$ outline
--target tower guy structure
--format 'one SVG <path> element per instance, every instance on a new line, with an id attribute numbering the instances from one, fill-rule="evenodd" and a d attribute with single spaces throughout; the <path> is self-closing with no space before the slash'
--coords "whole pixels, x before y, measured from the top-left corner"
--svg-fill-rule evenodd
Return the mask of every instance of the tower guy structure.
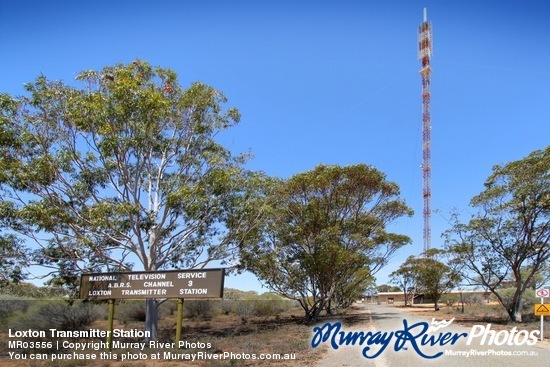
<path id="1" fill-rule="evenodd" d="M 431 243 L 431 128 L 430 105 L 431 60 L 432 52 L 432 28 L 427 19 L 427 11 L 424 7 L 423 21 L 418 29 L 419 59 L 423 68 L 420 71 L 422 82 L 422 166 L 421 164 L 423 179 L 423 250 L 426 251 L 430 249 Z"/>

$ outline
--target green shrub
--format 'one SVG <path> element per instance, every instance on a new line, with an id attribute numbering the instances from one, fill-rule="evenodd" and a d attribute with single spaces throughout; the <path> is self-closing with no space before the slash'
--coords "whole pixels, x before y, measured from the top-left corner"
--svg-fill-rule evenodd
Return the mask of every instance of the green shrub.
<path id="1" fill-rule="evenodd" d="M 535 319 L 534 317 L 533 308 L 534 304 L 536 304 L 538 299 L 536 297 L 534 289 L 527 289 L 524 294 L 523 298 L 522 319 L 525 322 L 531 321 Z M 515 288 L 506 288 L 498 290 L 499 294 L 502 298 L 504 308 L 506 309 L 510 307 L 513 299 L 513 296 L 516 290 Z"/>
<path id="2" fill-rule="evenodd" d="M 524 303 L 523 307 L 524 311 L 533 311 L 533 309 L 534 305 L 540 301 L 540 299 L 536 297 L 536 292 L 532 289 L 527 289 L 524 295 Z"/>
<path id="3" fill-rule="evenodd" d="M 12 296 L 14 298 L 40 298 L 44 299 L 51 298 L 60 298 L 66 296 L 68 293 L 68 291 L 62 288 L 58 287 L 38 287 L 30 283 L 10 283 L 0 287 L 0 295 Z"/>
<path id="4" fill-rule="evenodd" d="M 535 291 L 531 289 L 527 289 L 524 294 L 523 299 L 523 312 L 532 312 L 532 309 L 535 303 L 537 303 L 537 299 L 535 293 Z M 516 290 L 515 288 L 505 288 L 498 291 L 498 292 L 501 297 L 503 301 L 503 305 L 507 308 L 511 305 L 513 298 L 514 294 Z"/>
<path id="5" fill-rule="evenodd" d="M 485 303 L 483 296 L 479 294 L 464 294 L 463 297 L 463 301 L 466 305 L 473 306 L 477 306 L 481 305 Z"/>
<path id="6" fill-rule="evenodd" d="M 290 309 L 291 304 L 288 300 L 280 299 L 275 299 L 271 300 L 255 300 L 253 304 L 254 306 L 254 314 L 257 316 L 267 317 L 270 316 L 277 316 L 286 311 Z"/>
<path id="7" fill-rule="evenodd" d="M 132 300 L 126 300 L 121 302 L 115 306 L 115 313 L 114 318 L 119 321 L 126 325 L 131 322 L 144 322 L 146 318 L 146 304 L 144 301 Z"/>
<path id="8" fill-rule="evenodd" d="M 219 304 L 221 312 L 226 315 L 228 315 L 232 313 L 236 313 L 234 311 L 234 303 L 237 301 L 230 299 L 223 299 Z"/>
<path id="9" fill-rule="evenodd" d="M 126 325 L 132 322 L 144 322 L 146 319 L 146 302 L 143 300 L 122 300 L 116 303 L 115 308 L 115 313 L 114 318 Z M 159 305 L 158 314 L 159 320 L 169 315 L 174 315 L 177 308 L 177 300 L 167 300 Z"/>
<path id="10" fill-rule="evenodd" d="M 208 300 L 190 300 L 184 302 L 184 315 L 190 318 L 210 319 L 219 313 L 220 308 L 219 306 L 219 302 Z"/>
<path id="11" fill-rule="evenodd" d="M 259 316 L 264 317 L 273 316 L 277 316 L 287 311 L 295 306 L 295 302 L 292 301 L 272 293 L 265 293 L 261 295 L 248 293 L 246 298 L 237 298 L 225 299 L 220 302 L 219 306 L 222 312 L 227 315 L 234 314 L 242 318 L 248 318 L 252 316 Z"/>
<path id="12" fill-rule="evenodd" d="M 169 315 L 171 316 L 175 314 L 177 310 L 177 300 L 175 299 L 169 299 L 159 305 L 159 317 L 163 317 Z"/>
<path id="13" fill-rule="evenodd" d="M 233 305 L 235 314 L 240 317 L 244 320 L 250 317 L 255 315 L 255 306 L 254 301 L 244 300 L 236 300 Z"/>
<path id="14" fill-rule="evenodd" d="M 25 298 L 21 298 L 17 299 L 12 297 L 13 296 L 0 295 L 0 322 L 7 319 L 10 316 L 18 311 L 22 312 L 26 312 L 32 303 L 37 302 L 34 300 Z"/>
<path id="15" fill-rule="evenodd" d="M 104 313 L 99 305 L 83 302 L 76 302 L 71 305 L 64 301 L 40 301 L 30 306 L 26 312 L 20 311 L 15 314 L 7 321 L 10 328 L 18 330 L 32 329 L 37 330 L 46 330 L 52 328 L 60 330 L 74 331 L 86 329 L 91 323 L 103 317 Z"/>

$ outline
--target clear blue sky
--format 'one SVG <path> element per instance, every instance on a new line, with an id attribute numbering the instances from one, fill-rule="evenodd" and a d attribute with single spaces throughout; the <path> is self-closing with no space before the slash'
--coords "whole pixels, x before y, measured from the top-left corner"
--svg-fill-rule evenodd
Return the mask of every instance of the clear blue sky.
<path id="1" fill-rule="evenodd" d="M 40 75 L 71 82 L 79 71 L 140 59 L 177 71 L 184 85 L 199 80 L 220 89 L 242 113 L 242 123 L 222 136 L 224 144 L 237 153 L 250 149 L 255 156 L 248 166 L 282 178 L 314 168 L 317 164 L 372 164 L 386 173 L 389 179 L 398 183 L 408 204 L 416 210 L 414 218 L 401 220 L 392 228 L 410 236 L 415 243 L 397 254 L 390 265 L 378 274 L 379 283 L 387 282 L 387 276 L 410 254 L 419 254 L 422 248 L 421 109 L 420 63 L 417 59 L 417 30 L 425 6 L 434 31 L 434 55 L 432 61 L 432 208 L 437 210 L 432 219 L 432 246 L 441 246 L 440 234 L 449 227 L 445 220 L 454 206 L 467 213 L 470 198 L 480 192 L 493 164 L 516 160 L 550 144 L 550 1 L 437 1 L 433 0 L 369 1 L 184 1 L 16 1 L 0 0 L 0 92 L 23 94 L 23 84 Z M 259 286 L 250 275 L 229 278 L 229 287 L 259 290 Z"/>

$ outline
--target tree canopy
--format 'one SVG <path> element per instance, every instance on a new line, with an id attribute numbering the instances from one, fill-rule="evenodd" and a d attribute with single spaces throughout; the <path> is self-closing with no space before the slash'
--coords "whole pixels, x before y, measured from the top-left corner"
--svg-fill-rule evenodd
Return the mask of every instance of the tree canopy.
<path id="1" fill-rule="evenodd" d="M 550 147 L 532 152 L 529 156 L 520 160 L 493 167 L 493 172 L 485 183 L 485 190 L 471 200 L 471 205 L 479 211 L 466 223 L 462 223 L 456 215 L 453 228 L 446 233 L 447 247 L 454 255 L 454 261 L 462 266 L 464 276 L 474 284 L 479 284 L 490 290 L 507 310 L 512 321 L 522 321 L 523 296 L 527 288 L 533 285 L 533 281 L 548 271 L 550 253 Z M 502 297 L 501 290 L 511 284 L 515 290 L 512 300 Z"/>
<path id="2" fill-rule="evenodd" d="M 399 190 L 396 184 L 385 179 L 385 175 L 373 167 L 361 164 L 346 167 L 319 165 L 313 170 L 295 175 L 287 180 L 275 183 L 269 196 L 267 205 L 269 214 L 257 234 L 256 240 L 243 246 L 242 266 L 251 271 L 272 290 L 291 299 L 299 300 L 307 320 L 316 320 L 322 311 L 330 312 L 331 308 L 347 304 L 352 300 L 360 297 L 365 288 L 372 283 L 374 274 L 387 263 L 390 257 L 397 249 L 410 242 L 408 236 L 387 232 L 386 225 L 404 215 L 412 215 L 411 211 L 399 197 Z"/>
<path id="3" fill-rule="evenodd" d="M 430 300 L 434 302 L 434 309 L 439 311 L 439 301 L 442 296 L 457 286 L 461 278 L 459 273 L 452 267 L 441 261 L 446 254 L 443 250 L 433 248 L 428 250 L 418 257 L 411 256 L 395 271 L 391 275 L 394 281 L 402 285 L 406 301 L 411 300 L 415 293 L 424 295 Z"/>
<path id="4" fill-rule="evenodd" d="M 0 285 L 6 285 L 11 282 L 17 283 L 25 279 L 26 273 L 24 269 L 27 262 L 28 252 L 24 246 L 23 242 L 9 227 L 21 228 L 14 219 L 15 208 L 13 202 L 4 200 L 2 192 L 0 191 Z M 0 94 L 0 190 L 10 182 L 9 167 L 17 161 L 13 151 L 20 147 L 20 132 L 15 125 L 12 124 L 12 119 L 16 114 L 19 107 L 19 104 L 9 96 L 4 94 Z"/>
<path id="5" fill-rule="evenodd" d="M 405 306 L 413 304 L 415 295 L 417 293 L 416 274 L 414 265 L 415 257 L 411 255 L 398 269 L 394 271 L 390 274 L 391 282 L 398 285 L 398 287 L 389 288 L 393 291 L 402 291 L 404 296 L 404 300 Z M 380 292 L 385 292 L 383 291 L 379 289 Z"/>

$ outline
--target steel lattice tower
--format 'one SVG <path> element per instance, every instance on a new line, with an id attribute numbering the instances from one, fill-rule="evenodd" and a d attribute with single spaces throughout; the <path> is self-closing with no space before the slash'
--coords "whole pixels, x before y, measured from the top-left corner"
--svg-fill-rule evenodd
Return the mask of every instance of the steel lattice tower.
<path id="1" fill-rule="evenodd" d="M 425 7 L 423 22 L 418 29 L 419 56 L 422 66 L 420 71 L 422 82 L 422 160 L 423 188 L 423 250 L 426 251 L 430 249 L 431 243 L 431 129 L 430 106 L 430 80 L 431 68 L 430 64 L 432 53 L 432 28 L 427 19 L 427 12 Z"/>

